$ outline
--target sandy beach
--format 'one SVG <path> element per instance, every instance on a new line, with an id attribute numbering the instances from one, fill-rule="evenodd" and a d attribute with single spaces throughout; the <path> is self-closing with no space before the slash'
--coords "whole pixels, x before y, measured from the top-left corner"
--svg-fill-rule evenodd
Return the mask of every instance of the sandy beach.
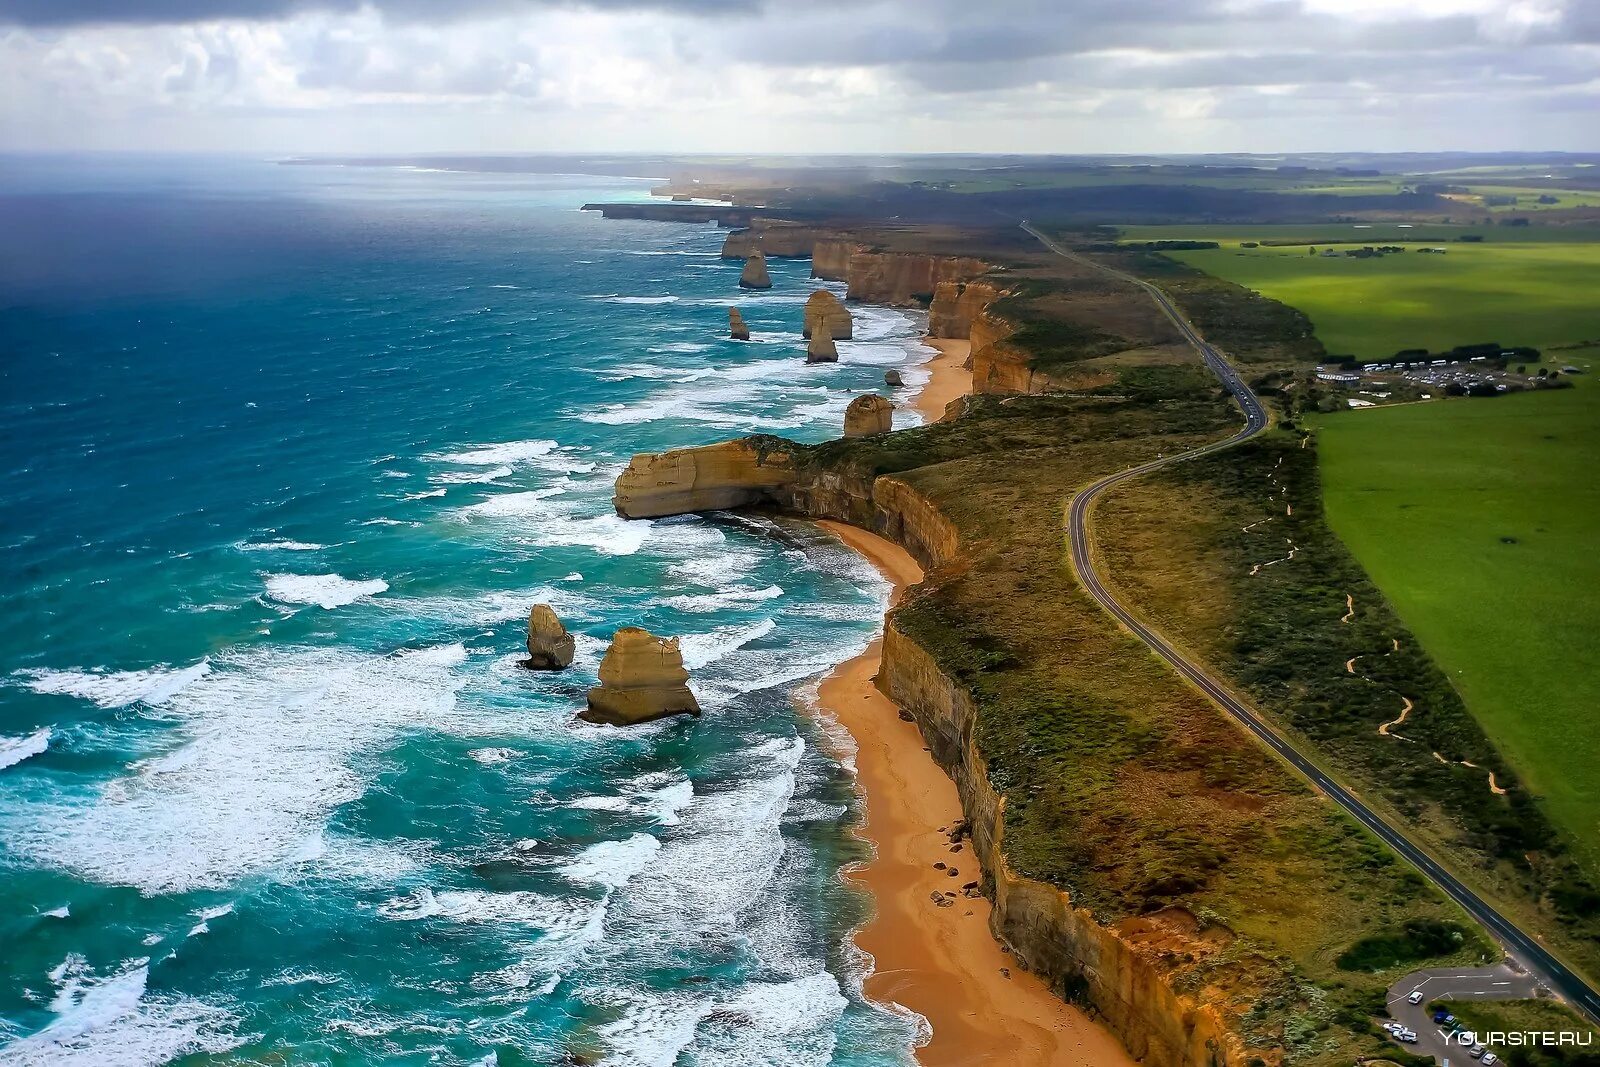
<path id="1" fill-rule="evenodd" d="M 1069 1063 L 1097 1067 L 1131 1067 L 1133 1061 L 1113 1037 L 1078 1010 L 1053 996 L 1039 979 L 1020 969 L 988 931 L 989 900 L 959 895 L 963 885 L 982 877 L 968 842 L 954 853 L 946 832 L 962 815 L 955 785 L 928 753 L 916 726 L 899 718 L 898 709 L 872 682 L 880 666 L 880 642 L 875 641 L 863 654 L 840 665 L 819 687 L 820 705 L 850 732 L 857 745 L 858 786 L 865 797 L 866 819 L 861 831 L 877 855 L 847 875 L 873 895 L 876 914 L 856 934 L 856 943 L 876 961 L 864 991 L 875 1000 L 900 1003 L 924 1016 L 932 1026 L 932 1040 L 917 1052 L 924 1067 L 983 1064 L 1040 1065 Z M 903 549 L 881 537 L 847 525 L 825 521 L 819 524 L 874 564 L 894 585 L 894 599 L 923 578 L 922 569 Z M 931 899 L 933 892 L 957 893 L 955 907 L 938 908 Z"/>
<path id="2" fill-rule="evenodd" d="M 952 339 L 925 337 L 923 343 L 938 350 L 939 354 L 922 366 L 931 373 L 930 381 L 925 385 L 912 403 L 928 423 L 940 421 L 949 402 L 972 392 L 972 373 L 965 365 L 970 353 L 970 341 L 965 339 Z"/>

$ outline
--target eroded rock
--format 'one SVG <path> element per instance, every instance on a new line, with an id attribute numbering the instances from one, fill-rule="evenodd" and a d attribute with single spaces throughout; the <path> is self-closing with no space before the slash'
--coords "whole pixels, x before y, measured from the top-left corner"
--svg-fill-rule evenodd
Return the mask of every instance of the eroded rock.
<path id="1" fill-rule="evenodd" d="M 529 655 L 524 664 L 528 669 L 551 671 L 563 670 L 572 664 L 574 653 L 574 640 L 552 608 L 547 604 L 540 603 L 533 606 L 530 612 L 528 626 L 527 647 Z"/>
<path id="2" fill-rule="evenodd" d="M 767 268 L 765 256 L 761 251 L 757 250 L 746 259 L 738 283 L 741 288 L 752 289 L 771 289 L 772 283 Z"/>
<path id="3" fill-rule="evenodd" d="M 838 353 L 831 334 L 825 324 L 818 324 L 809 337 L 807 349 L 807 363 L 829 363 L 838 361 Z"/>
<path id="4" fill-rule="evenodd" d="M 661 638 L 639 627 L 626 627 L 617 631 L 600 664 L 598 685 L 590 689 L 587 696 L 587 707 L 579 716 L 587 721 L 617 725 L 632 725 L 678 714 L 700 715 L 699 703 L 687 685 L 688 677 L 677 638 Z"/>
<path id="5" fill-rule="evenodd" d="M 884 379 L 885 385 L 891 387 L 900 387 L 904 385 L 903 377 L 898 369 L 890 369 L 885 372 Z"/>
<path id="6" fill-rule="evenodd" d="M 818 323 L 825 324 L 832 338 L 849 340 L 853 337 L 853 320 L 847 307 L 836 295 L 827 290 L 817 290 L 805 301 L 802 336 L 811 339 Z"/>
<path id="7" fill-rule="evenodd" d="M 728 309 L 730 338 L 734 340 L 745 341 L 750 340 L 750 332 L 738 308 L 731 307 Z"/>
<path id="8" fill-rule="evenodd" d="M 892 429 L 893 405 L 889 400 L 876 394 L 865 394 L 852 401 L 845 410 L 843 433 L 845 437 L 858 437 L 887 432 Z"/>

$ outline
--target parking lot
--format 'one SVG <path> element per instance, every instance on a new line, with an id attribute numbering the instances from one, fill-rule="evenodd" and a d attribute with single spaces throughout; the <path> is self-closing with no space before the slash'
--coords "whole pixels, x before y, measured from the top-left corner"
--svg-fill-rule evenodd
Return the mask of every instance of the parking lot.
<path id="1" fill-rule="evenodd" d="M 1388 1011 L 1391 1018 L 1406 1025 L 1418 1035 L 1417 1042 L 1403 1046 L 1413 1053 L 1433 1056 L 1441 1065 L 1451 1060 L 1458 1067 L 1475 1063 L 1463 1045 L 1446 1041 L 1443 1027 L 1433 1022 L 1431 1004 L 1436 1001 L 1446 1008 L 1453 1001 L 1528 999 L 1538 995 L 1539 984 L 1533 976 L 1516 968 L 1507 961 L 1492 966 L 1480 968 L 1432 968 L 1411 973 L 1390 987 L 1387 998 Z M 1424 993 L 1421 1002 L 1413 1005 L 1408 998 L 1417 989 Z"/>

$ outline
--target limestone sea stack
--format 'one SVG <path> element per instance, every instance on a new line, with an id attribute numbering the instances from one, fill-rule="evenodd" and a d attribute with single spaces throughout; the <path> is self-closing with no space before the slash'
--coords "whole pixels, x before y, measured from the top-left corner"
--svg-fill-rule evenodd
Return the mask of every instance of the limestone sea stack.
<path id="1" fill-rule="evenodd" d="M 765 256 L 761 251 L 757 250 L 746 259 L 738 283 L 741 288 L 752 289 L 771 289 L 772 283 L 767 268 Z"/>
<path id="2" fill-rule="evenodd" d="M 845 437 L 859 437 L 888 432 L 892 429 L 893 405 L 889 400 L 876 394 L 865 394 L 852 401 L 845 410 L 843 433 Z"/>
<path id="3" fill-rule="evenodd" d="M 599 685 L 587 691 L 587 708 L 578 716 L 587 721 L 621 726 L 642 723 L 677 714 L 700 715 L 700 708 L 694 695 L 687 686 L 688 672 L 684 665 L 678 640 L 660 638 L 641 628 L 626 627 L 617 631 L 599 666 Z"/>
<path id="4" fill-rule="evenodd" d="M 728 308 L 729 321 L 730 339 L 744 341 L 750 340 L 750 331 L 741 314 L 737 308 L 732 307 Z"/>
<path id="5" fill-rule="evenodd" d="M 574 639 L 549 605 L 541 603 L 533 606 L 530 612 L 528 627 L 527 646 L 529 657 L 523 664 L 529 669 L 551 671 L 563 670 L 571 665 L 574 655 Z"/>
<path id="6" fill-rule="evenodd" d="M 831 334 L 826 324 L 818 324 L 811 334 L 807 348 L 807 364 L 838 362 L 838 353 Z"/>
<path id="7" fill-rule="evenodd" d="M 848 309 L 836 295 L 826 290 L 817 290 L 807 299 L 804 310 L 803 337 L 810 338 L 817 323 L 825 323 L 834 339 L 850 340 L 853 336 L 853 321 Z"/>
<path id="8" fill-rule="evenodd" d="M 886 385 L 892 387 L 899 387 L 904 385 L 904 381 L 898 369 L 890 369 L 885 372 L 884 379 Z"/>

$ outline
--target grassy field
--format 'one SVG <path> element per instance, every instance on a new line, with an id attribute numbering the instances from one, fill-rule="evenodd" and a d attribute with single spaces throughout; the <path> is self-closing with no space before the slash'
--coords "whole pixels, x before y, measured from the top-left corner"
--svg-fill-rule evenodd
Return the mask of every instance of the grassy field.
<path id="1" fill-rule="evenodd" d="M 1447 349 L 1455 345 L 1489 341 L 1546 348 L 1600 338 L 1600 309 L 1592 295 L 1600 290 L 1600 229 L 1447 227 L 1339 224 L 1326 226 L 1130 228 L 1124 235 L 1129 240 L 1200 239 L 1221 241 L 1222 249 L 1170 252 L 1168 256 L 1302 310 L 1313 320 L 1317 336 L 1329 352 L 1379 360 L 1406 348 Z M 1240 248 L 1240 242 L 1290 239 L 1382 243 L 1399 240 L 1436 240 L 1449 251 L 1444 255 L 1419 254 L 1415 251 L 1369 259 L 1312 257 L 1305 246 Z M 1466 232 L 1484 235 L 1482 243 L 1454 242 L 1452 238 Z"/>
<path id="2" fill-rule="evenodd" d="M 1600 869 L 1600 538 L 1600 389 L 1587 380 L 1577 389 L 1491 400 L 1410 405 L 1316 419 L 1328 521 L 1450 677 L 1499 747 L 1584 851 L 1590 871 Z"/>

